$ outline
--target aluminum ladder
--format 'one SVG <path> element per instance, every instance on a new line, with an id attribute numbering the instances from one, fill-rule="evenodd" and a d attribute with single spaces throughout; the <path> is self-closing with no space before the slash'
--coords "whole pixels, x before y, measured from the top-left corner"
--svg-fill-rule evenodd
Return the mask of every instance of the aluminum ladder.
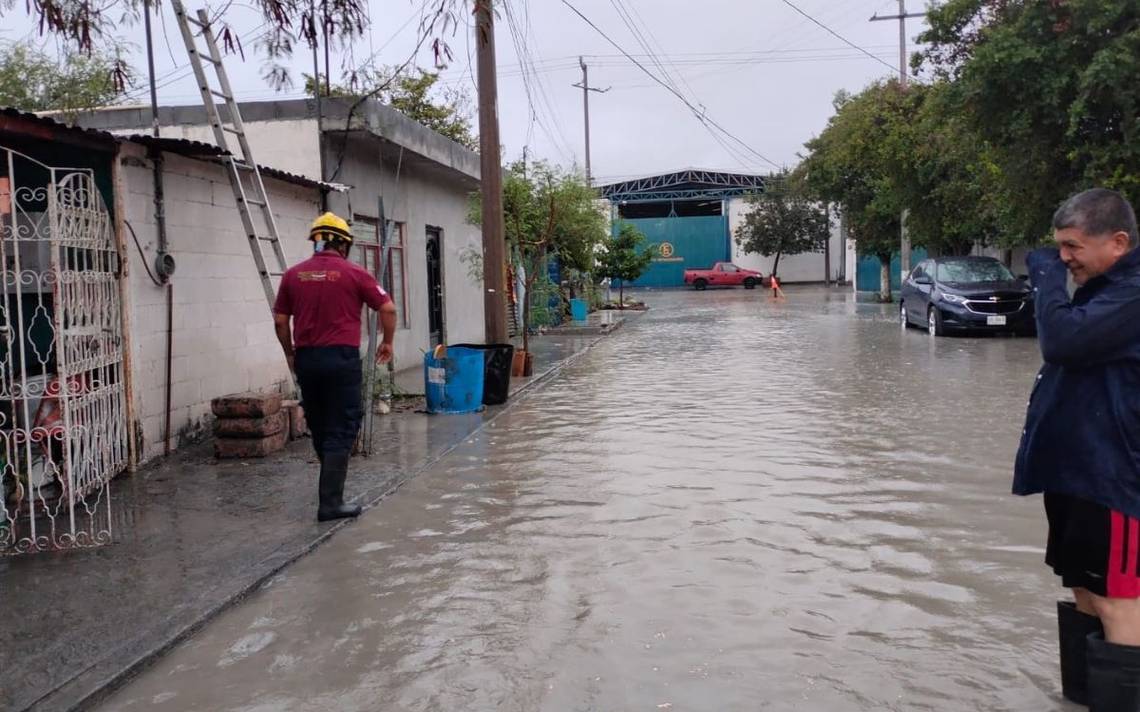
<path id="1" fill-rule="evenodd" d="M 208 121 L 212 128 L 217 146 L 224 152 L 223 158 L 242 223 L 271 313 L 275 302 L 274 278 L 279 279 L 288 267 L 276 223 L 259 169 L 248 142 L 244 124 L 222 61 L 222 57 L 206 11 L 199 8 L 196 19 L 189 16 L 180 0 L 173 0 L 173 6 L 195 76 L 200 90 Z M 210 83 L 202 61 L 213 64 L 218 88 L 214 89 Z M 207 53 L 199 49 L 192 26 L 199 29 L 206 42 Z M 227 134 L 235 135 L 240 153 L 231 150 Z M 261 216 L 261 228 L 257 226 L 251 206 L 259 208 Z M 222 119 L 216 99 L 221 99 L 225 106 L 227 122 Z M 271 257 L 267 259 L 265 244 L 270 246 Z"/>

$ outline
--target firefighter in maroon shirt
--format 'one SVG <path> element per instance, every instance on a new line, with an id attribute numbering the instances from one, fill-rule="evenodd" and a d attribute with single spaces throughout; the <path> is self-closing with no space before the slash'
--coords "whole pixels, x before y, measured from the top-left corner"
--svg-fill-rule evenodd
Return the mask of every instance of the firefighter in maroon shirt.
<path id="1" fill-rule="evenodd" d="M 314 256 L 286 271 L 280 286 L 274 308 L 277 336 L 301 387 L 302 403 L 320 465 L 318 520 L 324 521 L 360 515 L 359 505 L 345 505 L 343 494 L 349 458 L 362 421 L 362 367 L 360 355 L 362 306 L 366 305 L 379 312 L 384 336 L 375 359 L 381 364 L 391 360 L 397 313 L 391 299 L 366 270 L 347 260 L 353 240 L 348 223 L 332 213 L 325 213 L 311 225 L 310 240 L 314 242 Z"/>

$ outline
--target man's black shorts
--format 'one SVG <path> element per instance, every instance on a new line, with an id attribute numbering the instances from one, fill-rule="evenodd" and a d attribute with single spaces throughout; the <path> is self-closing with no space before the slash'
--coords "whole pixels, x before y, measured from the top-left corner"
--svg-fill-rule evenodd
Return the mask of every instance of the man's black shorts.
<path id="1" fill-rule="evenodd" d="M 1086 589 L 1097 595 L 1115 598 L 1140 598 L 1140 575 L 1137 570 L 1140 559 L 1140 521 L 1098 504 L 1066 495 L 1046 493 L 1044 499 L 1049 528 L 1046 556 L 1046 562 L 1062 580 L 1063 587 Z"/>

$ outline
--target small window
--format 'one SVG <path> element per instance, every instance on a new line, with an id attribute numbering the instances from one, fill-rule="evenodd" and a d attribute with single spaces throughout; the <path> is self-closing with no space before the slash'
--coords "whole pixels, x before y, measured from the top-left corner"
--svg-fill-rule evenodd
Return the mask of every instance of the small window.
<path id="1" fill-rule="evenodd" d="M 352 256 L 353 260 L 372 273 L 390 295 L 397 309 L 397 328 L 408 328 L 408 317 L 406 303 L 407 286 L 405 272 L 405 224 L 389 221 L 391 243 L 388 256 L 390 277 L 381 268 L 383 246 L 381 244 L 378 225 L 378 219 L 355 214 L 353 223 L 354 243 Z"/>
<path id="2" fill-rule="evenodd" d="M 720 269 L 724 272 L 729 273 L 734 273 L 740 271 L 735 265 L 729 264 L 722 264 Z"/>
<path id="3" fill-rule="evenodd" d="M 389 221 L 390 228 L 389 265 L 389 271 L 390 279 L 387 288 L 393 300 L 397 310 L 397 320 L 399 328 L 408 328 L 406 265 L 406 223 Z"/>

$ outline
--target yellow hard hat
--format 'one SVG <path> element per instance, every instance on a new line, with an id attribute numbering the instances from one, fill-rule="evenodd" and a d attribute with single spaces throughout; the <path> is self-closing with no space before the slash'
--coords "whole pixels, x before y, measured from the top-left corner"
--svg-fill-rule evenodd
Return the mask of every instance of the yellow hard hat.
<path id="1" fill-rule="evenodd" d="M 321 241 L 330 242 L 337 239 L 352 242 L 353 238 L 348 222 L 331 212 L 326 212 L 315 220 L 311 225 L 309 237 L 310 241 Z"/>

